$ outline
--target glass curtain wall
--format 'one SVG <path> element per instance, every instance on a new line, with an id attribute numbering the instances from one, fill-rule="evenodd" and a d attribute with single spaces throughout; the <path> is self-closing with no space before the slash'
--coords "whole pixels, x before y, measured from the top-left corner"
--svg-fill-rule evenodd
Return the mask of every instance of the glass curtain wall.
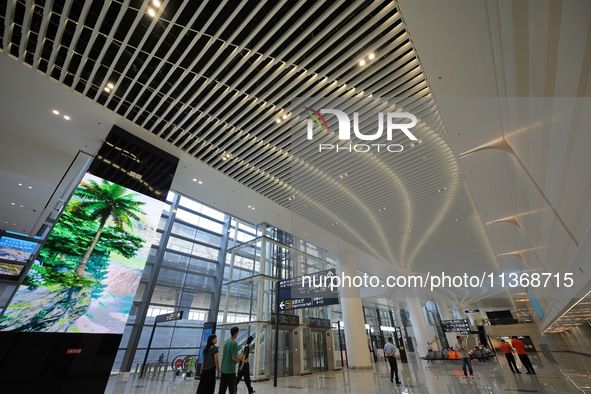
<path id="1" fill-rule="evenodd" d="M 200 351 L 199 344 L 203 323 L 217 320 L 219 343 L 228 338 L 230 326 L 238 325 L 241 329 L 240 344 L 250 335 L 255 337 L 255 354 L 252 371 L 255 379 L 272 378 L 274 327 L 271 323 L 275 310 L 276 280 L 324 271 L 336 266 L 336 261 L 327 257 L 327 252 L 317 246 L 266 224 L 254 225 L 239 220 L 174 192 L 170 192 L 168 196 L 126 327 L 113 370 L 132 371 L 143 361 L 156 316 L 181 310 L 185 313 L 182 320 L 159 324 L 156 328 L 147 363 L 156 362 L 162 353 L 168 366 L 179 360 L 196 359 Z M 281 312 L 296 318 L 297 326 L 280 326 L 280 375 L 339 369 L 347 363 L 343 320 L 340 304 Z M 376 335 L 381 329 L 376 309 L 364 308 L 370 333 Z M 310 318 L 330 320 L 329 329 L 310 328 Z M 394 326 L 391 316 L 396 311 L 380 311 L 381 325 Z M 294 359 L 294 354 L 289 349 L 300 345 L 299 357 Z M 324 345 L 318 346 L 321 337 Z"/>
<path id="2" fill-rule="evenodd" d="M 223 229 L 229 225 L 230 219 L 227 215 L 174 192 L 170 192 L 160 222 L 131 312 L 115 364 L 113 369 L 124 371 L 134 370 L 138 364 L 143 361 L 156 316 L 180 310 L 184 313 L 183 319 L 173 322 L 157 324 L 147 362 L 156 362 L 163 352 L 165 362 L 170 364 L 176 359 L 195 359 L 199 352 L 199 344 L 203 323 L 217 318 L 209 315 L 222 282 L 219 279 L 223 262 L 221 251 L 225 251 L 228 231 Z M 190 370 L 194 363 L 189 362 Z"/>

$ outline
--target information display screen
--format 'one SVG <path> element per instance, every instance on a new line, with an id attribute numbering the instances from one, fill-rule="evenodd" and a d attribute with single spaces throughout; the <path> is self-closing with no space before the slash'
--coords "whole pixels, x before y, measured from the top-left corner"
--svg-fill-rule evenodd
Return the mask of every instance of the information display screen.
<path id="1" fill-rule="evenodd" d="M 19 239 L 4 235 L 0 237 L 0 260 L 4 260 L 15 261 L 23 263 L 27 262 L 29 258 L 35 251 L 39 244 L 34 242 Z"/>
<path id="2" fill-rule="evenodd" d="M 14 264 L 10 263 L 0 262 L 0 278 L 4 278 L 9 279 L 15 277 L 13 278 L 18 278 L 24 267 L 24 266 L 18 264 Z"/>

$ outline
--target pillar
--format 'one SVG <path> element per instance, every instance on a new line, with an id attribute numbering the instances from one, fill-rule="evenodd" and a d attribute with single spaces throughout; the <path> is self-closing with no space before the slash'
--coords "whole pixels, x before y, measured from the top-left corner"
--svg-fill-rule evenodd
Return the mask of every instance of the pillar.
<path id="1" fill-rule="evenodd" d="M 360 295 L 360 289 L 354 286 L 348 287 L 342 284 L 339 288 L 340 301 L 342 310 L 343 319 L 348 362 L 348 367 L 354 369 L 368 369 L 372 368 L 372 362 L 367 343 L 367 337 L 365 327 L 363 310 Z M 343 253 L 337 261 L 338 276 L 348 276 L 352 278 L 357 275 L 357 270 L 355 258 L 352 254 Z"/>
<path id="2" fill-rule="evenodd" d="M 416 354 L 420 357 L 426 356 L 427 350 L 427 342 L 431 341 L 426 329 L 427 323 L 423 315 L 423 307 L 420 299 L 415 297 L 406 299 L 406 303 L 412 322 L 412 327 L 416 344 L 415 354 Z"/>

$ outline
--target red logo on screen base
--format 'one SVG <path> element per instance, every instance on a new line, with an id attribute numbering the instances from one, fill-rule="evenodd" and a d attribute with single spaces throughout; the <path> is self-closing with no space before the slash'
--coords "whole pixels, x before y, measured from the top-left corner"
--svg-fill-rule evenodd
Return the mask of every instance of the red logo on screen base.
<path id="1" fill-rule="evenodd" d="M 71 348 L 66 350 L 66 354 L 81 354 L 82 350 L 81 348 Z"/>

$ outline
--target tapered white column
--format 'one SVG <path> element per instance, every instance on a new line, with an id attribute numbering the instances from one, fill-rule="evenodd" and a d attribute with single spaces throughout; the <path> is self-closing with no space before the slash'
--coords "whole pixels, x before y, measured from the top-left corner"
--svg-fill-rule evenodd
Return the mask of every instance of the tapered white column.
<path id="1" fill-rule="evenodd" d="M 421 301 L 417 298 L 407 298 L 406 303 L 412 322 L 412 328 L 416 345 L 415 348 L 415 353 L 420 357 L 426 356 L 427 350 L 427 342 L 430 342 L 430 337 L 428 334 L 426 329 L 427 325 L 427 321 L 423 315 L 423 310 Z"/>
<path id="2" fill-rule="evenodd" d="M 367 369 L 372 368 L 372 362 L 369 352 L 362 305 L 360 295 L 360 289 L 353 286 L 349 287 L 342 284 L 339 289 L 340 299 L 343 317 L 348 366 L 353 369 Z M 339 258 L 337 264 L 338 275 L 342 277 L 342 275 L 348 276 L 352 279 L 357 273 L 357 265 L 354 257 L 350 254 L 343 253 Z"/>

